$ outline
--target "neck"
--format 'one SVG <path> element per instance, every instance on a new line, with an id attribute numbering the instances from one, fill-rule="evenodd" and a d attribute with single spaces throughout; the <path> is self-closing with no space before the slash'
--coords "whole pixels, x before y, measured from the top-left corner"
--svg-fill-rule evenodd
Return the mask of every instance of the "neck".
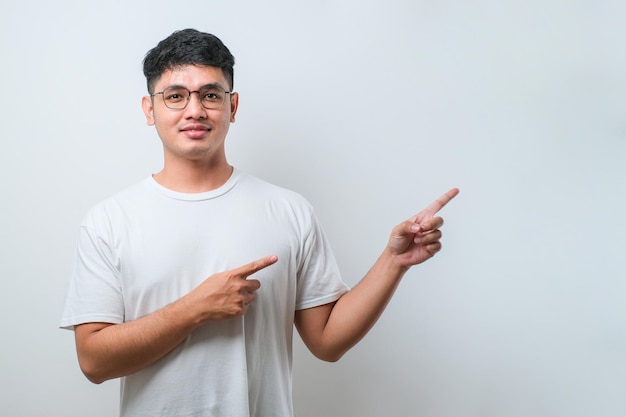
<path id="1" fill-rule="evenodd" d="M 229 179 L 234 169 L 224 159 L 223 163 L 215 164 L 208 164 L 195 161 L 188 161 L 182 167 L 179 163 L 174 167 L 166 162 L 163 169 L 158 173 L 153 175 L 153 178 L 161 185 L 171 190 L 186 193 L 197 193 L 209 191 L 216 189 L 223 185 Z"/>

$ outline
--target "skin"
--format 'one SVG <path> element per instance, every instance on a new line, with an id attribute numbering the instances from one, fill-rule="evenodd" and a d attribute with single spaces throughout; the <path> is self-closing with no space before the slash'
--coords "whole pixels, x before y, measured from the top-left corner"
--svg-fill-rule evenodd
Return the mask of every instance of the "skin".
<path id="1" fill-rule="evenodd" d="M 316 357 L 328 361 L 336 361 L 363 338 L 382 314 L 405 273 L 414 265 L 424 262 L 434 256 L 441 248 L 441 233 L 439 229 L 443 224 L 443 218 L 433 216 L 459 193 L 455 187 L 443 195 L 421 212 L 393 228 L 387 245 L 371 269 L 358 284 L 336 302 L 309 309 L 296 311 L 295 324 L 305 344 Z"/>
<path id="2" fill-rule="evenodd" d="M 232 270 L 219 272 L 206 278 L 198 287 L 180 299 L 153 313 L 136 320 L 119 324 L 105 323 L 87 323 L 76 326 L 75 333 L 79 363 L 87 378 L 95 383 L 131 374 L 156 362 L 179 344 L 200 325 L 211 320 L 225 320 L 245 315 L 249 305 L 255 301 L 260 282 L 252 277 L 255 273 L 279 261 L 274 254 Z M 440 250 L 442 218 L 434 215 L 460 192 L 456 188 L 447 192 L 421 212 L 393 228 L 387 245 L 365 277 L 351 290 L 335 302 L 308 309 L 296 311 L 294 319 L 296 327 L 306 345 L 315 356 L 325 361 L 336 361 L 364 337 L 381 315 L 405 273 L 413 266 L 428 260 Z M 184 111 L 167 109 L 160 97 L 143 97 L 142 106 L 148 124 L 155 127 L 163 144 L 164 168 L 153 177 L 162 185 L 176 191 L 191 193 L 209 191 L 223 185 L 233 172 L 227 161 L 224 146 L 230 123 L 235 121 L 239 96 L 235 93 L 218 109 L 204 109 L 194 93 Z M 181 85 L 193 92 L 208 84 L 218 84 L 227 91 L 231 89 L 219 68 L 187 65 L 164 73 L 156 83 L 155 91 L 161 91 L 168 86 Z"/>
<path id="3" fill-rule="evenodd" d="M 170 110 L 164 104 L 161 96 L 150 97 L 145 95 L 142 100 L 142 106 L 148 125 L 154 126 L 163 144 L 164 158 L 164 169 L 154 176 L 155 180 L 165 187 L 178 191 L 191 193 L 207 191 L 219 187 L 231 176 L 232 170 L 226 159 L 224 144 L 231 123 L 235 122 L 239 96 L 234 92 L 219 109 L 205 109 L 200 103 L 197 94 L 193 94 L 186 108 L 182 110 Z M 161 91 L 170 86 L 179 85 L 195 91 L 209 84 L 216 84 L 229 91 L 230 87 L 220 68 L 187 65 L 162 74 L 155 86 L 155 91 Z"/>

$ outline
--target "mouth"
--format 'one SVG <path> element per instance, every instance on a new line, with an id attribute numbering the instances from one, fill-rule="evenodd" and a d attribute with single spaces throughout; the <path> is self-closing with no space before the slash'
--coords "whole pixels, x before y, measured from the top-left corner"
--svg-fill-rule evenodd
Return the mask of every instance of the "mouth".
<path id="1" fill-rule="evenodd" d="M 188 137 L 194 139 L 201 138 L 207 135 L 211 131 L 210 127 L 200 124 L 191 124 L 193 125 L 188 125 L 182 128 L 180 131 Z"/>

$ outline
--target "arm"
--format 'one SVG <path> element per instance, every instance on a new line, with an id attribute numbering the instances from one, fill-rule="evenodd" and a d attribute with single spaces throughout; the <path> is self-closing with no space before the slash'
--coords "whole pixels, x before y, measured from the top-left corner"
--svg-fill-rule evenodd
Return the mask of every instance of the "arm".
<path id="1" fill-rule="evenodd" d="M 191 332 L 204 323 L 211 320 L 224 320 L 243 315 L 247 312 L 249 304 L 257 298 L 255 292 L 260 286 L 260 282 L 247 277 L 276 262 L 277 256 L 269 256 L 232 270 L 214 274 L 188 294 L 178 300 L 155 312 L 136 320 L 120 324 L 102 323 L 88 323 L 75 326 L 76 345 L 79 363 L 82 370 L 91 382 L 100 383 L 106 380 L 131 374 L 155 362 L 167 354 L 185 339 Z"/>
<path id="2" fill-rule="evenodd" d="M 295 324 L 304 342 L 314 355 L 323 360 L 336 361 L 365 336 L 381 315 L 394 293 L 402 277 L 412 266 L 428 260 L 441 249 L 441 233 L 439 229 L 443 224 L 443 219 L 433 215 L 459 193 L 458 189 L 452 189 L 442 196 L 420 213 L 395 227 L 392 232 L 387 246 L 373 266 L 361 281 L 354 288 L 344 295 L 336 302 L 309 309 L 296 311 Z"/>

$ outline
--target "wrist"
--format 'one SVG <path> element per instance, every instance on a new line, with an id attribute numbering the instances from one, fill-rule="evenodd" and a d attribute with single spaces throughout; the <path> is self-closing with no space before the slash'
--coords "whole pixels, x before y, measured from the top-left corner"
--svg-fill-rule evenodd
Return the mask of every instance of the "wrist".
<path id="1" fill-rule="evenodd" d="M 411 268 L 401 261 L 399 255 L 393 253 L 389 247 L 386 247 L 379 259 L 381 266 L 391 274 L 400 278 Z"/>

